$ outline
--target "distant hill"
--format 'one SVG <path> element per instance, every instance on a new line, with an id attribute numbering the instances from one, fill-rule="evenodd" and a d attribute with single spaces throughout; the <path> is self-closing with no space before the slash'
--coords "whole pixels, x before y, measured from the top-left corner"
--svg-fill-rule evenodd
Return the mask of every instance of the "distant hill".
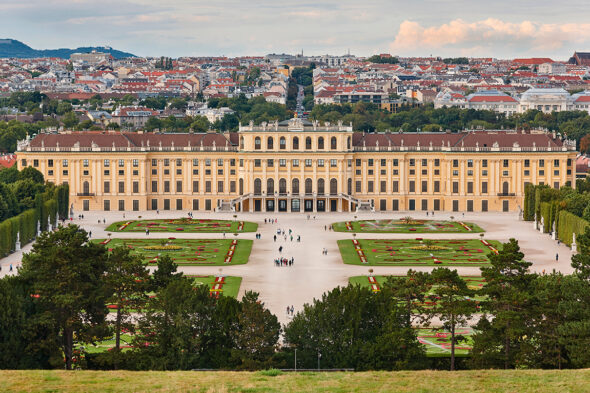
<path id="1" fill-rule="evenodd" d="M 76 53 L 87 53 L 96 50 L 97 52 L 110 53 L 113 57 L 117 59 L 136 56 L 130 53 L 124 52 L 107 47 L 81 47 L 73 49 L 64 48 L 54 49 L 36 50 L 17 40 L 11 39 L 0 39 L 0 58 L 25 58 L 48 57 L 55 57 L 69 59 L 71 54 Z"/>

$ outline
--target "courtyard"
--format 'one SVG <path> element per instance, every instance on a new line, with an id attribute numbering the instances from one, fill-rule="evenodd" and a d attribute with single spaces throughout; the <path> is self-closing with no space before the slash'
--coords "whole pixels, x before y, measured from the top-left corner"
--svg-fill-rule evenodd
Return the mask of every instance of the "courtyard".
<path id="1" fill-rule="evenodd" d="M 471 233 L 484 232 L 478 225 L 468 222 L 458 221 L 452 221 L 453 217 L 449 220 L 439 220 L 417 219 L 410 216 L 406 216 L 398 219 L 365 220 L 338 222 L 332 225 L 334 231 L 342 232 L 363 233 L 465 233 Z"/>
<path id="2" fill-rule="evenodd" d="M 106 231 L 121 232 L 125 231 L 130 232 L 225 232 L 229 233 L 246 232 L 255 232 L 258 226 L 256 223 L 233 220 L 201 219 L 193 219 L 189 217 L 184 217 L 180 218 L 162 219 L 137 220 L 119 221 L 111 224 L 107 227 Z"/>
<path id="3" fill-rule="evenodd" d="M 338 240 L 353 240 L 352 233 L 331 231 L 329 226 L 337 222 L 354 221 L 353 213 L 319 213 L 308 219 L 307 214 L 285 213 L 237 213 L 237 220 L 257 224 L 261 238 L 257 240 L 254 232 L 240 233 L 237 237 L 238 241 L 247 240 L 252 242 L 252 249 L 247 264 L 230 264 L 206 265 L 193 263 L 179 265 L 179 270 L 188 275 L 242 277 L 237 297 L 249 290 L 259 292 L 261 301 L 284 323 L 290 320 L 285 311 L 287 305 L 293 305 L 296 312 L 302 309 L 304 303 L 308 303 L 337 286 L 347 285 L 350 277 L 367 275 L 370 267 L 374 276 L 405 275 L 410 266 L 390 265 L 344 264 L 338 245 Z M 460 219 L 485 229 L 485 238 L 505 242 L 512 237 L 517 238 L 527 260 L 533 263 L 531 270 L 538 272 L 557 270 L 566 273 L 574 271 L 570 266 L 571 252 L 569 248 L 552 240 L 549 234 L 543 234 L 533 228 L 533 223 L 519 220 L 517 213 L 467 213 Z M 234 236 L 228 233 L 225 239 L 222 232 L 152 232 L 149 236 L 136 232 L 115 232 L 106 229 L 113 224 L 124 221 L 139 220 L 177 219 L 182 216 L 186 216 L 186 212 L 168 211 L 125 212 L 126 217 L 122 218 L 122 212 L 85 212 L 84 219 L 75 219 L 71 222 L 92 232 L 92 239 L 107 239 L 110 232 L 111 237 L 127 241 L 131 239 L 147 239 L 161 241 L 169 238 L 197 240 L 233 240 Z M 404 233 L 370 233 L 373 240 L 405 240 L 419 237 L 432 240 L 468 240 L 480 242 L 479 233 L 425 233 L 420 235 Z M 357 220 L 398 220 L 411 214 L 417 219 L 427 219 L 424 212 L 406 212 L 372 213 L 357 213 Z M 21 251 L 13 253 L 0 261 L 2 268 L 0 275 L 9 274 L 9 266 L 13 264 L 15 274 L 24 252 L 30 252 L 31 244 L 26 244 Z M 449 266 L 464 276 L 477 276 L 481 273 L 478 265 Z M 233 213 L 199 214 L 198 219 L 234 221 Z M 275 267 L 274 259 L 281 257 L 294 258 L 295 263 L 290 267 Z M 274 240 L 277 230 L 284 230 L 302 238 L 300 242 L 279 236 Z M 431 271 L 436 265 L 412 265 L 413 270 Z M 441 221 L 451 220 L 451 214 L 436 213 Z M 155 269 L 154 264 L 149 264 L 148 269 Z M 559 261 L 555 260 L 555 254 L 559 254 Z M 277 219 L 273 225 L 269 219 Z M 277 251 L 282 246 L 282 252 Z"/>

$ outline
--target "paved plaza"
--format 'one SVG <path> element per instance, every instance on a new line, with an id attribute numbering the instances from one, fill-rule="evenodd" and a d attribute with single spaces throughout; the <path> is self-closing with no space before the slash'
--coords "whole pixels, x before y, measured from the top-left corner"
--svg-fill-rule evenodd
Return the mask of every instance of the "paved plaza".
<path id="1" fill-rule="evenodd" d="M 265 305 L 284 323 L 289 321 L 285 307 L 293 305 L 296 312 L 302 309 L 303 304 L 308 303 L 334 287 L 347 285 L 349 277 L 367 274 L 370 267 L 376 275 L 404 275 L 409 267 L 367 266 L 343 265 L 336 240 L 352 238 L 352 234 L 325 230 L 325 226 L 338 221 L 353 220 L 355 215 L 360 219 L 396 219 L 410 215 L 415 218 L 448 219 L 452 215 L 455 219 L 475 223 L 485 230 L 485 238 L 504 242 L 513 237 L 517 239 L 528 261 L 533 262 L 532 271 L 550 273 L 554 269 L 568 274 L 574 270 L 570 267 L 571 253 L 568 247 L 551 239 L 550 234 L 542 234 L 534 230 L 532 222 L 519 221 L 517 213 L 451 213 L 436 213 L 434 217 L 426 217 L 425 212 L 400 212 L 396 213 L 317 213 L 308 219 L 306 213 L 238 213 L 239 220 L 259 223 L 258 233 L 262 235 L 260 240 L 255 240 L 255 233 L 243 233 L 238 235 L 238 239 L 250 239 L 254 241 L 251 255 L 248 264 L 233 266 L 183 266 L 178 269 L 188 274 L 204 275 L 219 274 L 243 277 L 239 298 L 247 290 L 257 291 Z M 163 211 L 158 214 L 152 211 L 128 213 L 114 212 L 85 212 L 84 220 L 74 219 L 73 222 L 92 232 L 92 238 L 107 238 L 105 228 L 113 222 L 128 219 L 178 218 L 184 213 L 175 211 Z M 418 235 L 403 233 L 359 233 L 356 238 L 379 239 L 399 239 L 419 237 L 426 239 L 479 239 L 479 233 L 422 233 Z M 0 276 L 8 273 L 10 263 L 16 269 L 22 258 L 22 252 L 29 252 L 31 244 L 1 260 L 2 269 Z M 170 233 L 112 232 L 112 238 L 168 238 Z M 194 239 L 213 238 L 223 238 L 224 233 L 174 233 L 173 237 Z M 233 213 L 198 213 L 195 218 L 225 219 L 233 220 Z M 479 267 L 451 267 L 463 275 L 480 275 Z M 275 267 L 274 259 L 281 257 L 294 258 L 294 265 L 289 267 Z M 280 235 L 274 242 L 273 237 L 279 229 L 287 233 L 287 241 Z M 431 271 L 433 266 L 411 267 L 420 271 Z M 276 224 L 264 223 L 265 218 L 279 220 Z M 289 228 L 294 234 L 293 242 L 289 236 Z M 229 232 L 225 238 L 235 238 Z M 559 262 L 555 261 L 555 255 L 559 253 Z M 301 242 L 296 242 L 297 236 L 301 236 Z M 327 249 L 327 255 L 323 255 L 323 248 Z M 283 246 L 282 254 L 277 250 Z"/>

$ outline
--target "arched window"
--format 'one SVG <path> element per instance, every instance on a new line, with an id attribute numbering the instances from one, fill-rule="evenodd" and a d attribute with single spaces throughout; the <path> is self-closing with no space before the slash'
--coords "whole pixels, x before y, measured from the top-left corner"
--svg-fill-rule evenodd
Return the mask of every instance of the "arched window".
<path id="1" fill-rule="evenodd" d="M 298 137 L 294 137 L 292 141 L 293 143 L 293 150 L 298 150 L 299 148 L 299 139 Z"/>
<path id="2" fill-rule="evenodd" d="M 287 192 L 287 186 L 286 179 L 282 178 L 279 181 L 279 193 L 282 194 L 286 194 Z"/>
<path id="3" fill-rule="evenodd" d="M 83 184 L 83 193 L 85 194 L 89 194 L 90 192 L 89 186 L 89 182 L 88 181 L 84 181 Z"/>
<path id="4" fill-rule="evenodd" d="M 507 182 L 503 182 L 502 191 L 504 194 L 508 194 L 509 192 L 509 183 Z"/>
<path id="5" fill-rule="evenodd" d="M 273 145 L 273 139 L 272 137 L 268 137 L 267 140 L 267 148 L 268 150 L 272 150 L 274 148 Z"/>
<path id="6" fill-rule="evenodd" d="M 261 148 L 261 141 L 260 137 L 256 137 L 254 142 L 255 144 L 255 150 L 260 150 Z"/>
<path id="7" fill-rule="evenodd" d="M 260 195 L 261 193 L 261 179 L 258 178 L 254 180 L 254 194 L 256 195 Z"/>
<path id="8" fill-rule="evenodd" d="M 351 137 L 348 137 L 347 140 L 347 149 L 350 150 L 351 148 Z"/>
<path id="9" fill-rule="evenodd" d="M 267 180 L 267 195 L 273 195 L 274 193 L 274 179 L 270 178 L 268 179 Z"/>
<path id="10" fill-rule="evenodd" d="M 299 194 L 299 180 L 296 178 L 295 177 L 292 181 L 292 194 L 297 195 Z"/>
<path id="11" fill-rule="evenodd" d="M 312 188 L 313 186 L 312 179 L 308 178 L 305 181 L 305 193 L 308 194 L 312 194 Z"/>
<path id="12" fill-rule="evenodd" d="M 350 177 L 347 182 L 347 193 L 350 195 L 352 195 L 352 180 Z"/>
<path id="13" fill-rule="evenodd" d="M 312 146 L 312 142 L 311 137 L 307 137 L 306 140 L 306 150 L 311 150 Z"/>
<path id="14" fill-rule="evenodd" d="M 286 141 L 285 137 L 280 137 L 280 148 L 281 150 L 285 150 L 286 148 Z"/>
<path id="15" fill-rule="evenodd" d="M 244 183 L 243 178 L 240 178 L 239 181 L 239 194 L 242 195 L 243 195 L 244 191 Z"/>
<path id="16" fill-rule="evenodd" d="M 318 195 L 324 195 L 325 191 L 325 183 L 324 179 L 320 178 L 317 183 L 317 191 Z"/>
<path id="17" fill-rule="evenodd" d="M 324 149 L 324 139 L 323 137 L 319 137 L 318 140 L 318 149 Z"/>
<path id="18" fill-rule="evenodd" d="M 332 137 L 331 140 L 331 148 L 332 150 L 336 150 L 337 148 L 337 139 L 336 137 Z"/>
<path id="19" fill-rule="evenodd" d="M 337 180 L 336 178 L 332 178 L 330 181 L 330 194 L 335 195 L 337 194 Z"/>

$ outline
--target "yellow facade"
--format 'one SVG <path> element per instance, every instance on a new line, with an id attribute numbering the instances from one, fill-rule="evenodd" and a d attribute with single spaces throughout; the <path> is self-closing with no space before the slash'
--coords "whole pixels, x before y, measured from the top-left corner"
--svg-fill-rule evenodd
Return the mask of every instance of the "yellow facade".
<path id="1" fill-rule="evenodd" d="M 353 131 L 351 126 L 315 124 L 294 119 L 283 123 L 241 126 L 239 132 L 233 135 L 211 134 L 87 133 L 41 134 L 32 140 L 19 142 L 18 167 L 32 166 L 40 170 L 48 181 L 70 184 L 70 198 L 74 211 L 97 210 L 139 211 L 144 210 L 181 210 L 292 211 L 305 212 L 328 211 L 354 211 L 358 208 L 379 211 L 517 211 L 522 207 L 525 183 L 544 184 L 556 187 L 575 182 L 575 145 L 544 132 L 522 134 L 504 131 L 473 131 L 456 134 L 363 134 Z"/>

